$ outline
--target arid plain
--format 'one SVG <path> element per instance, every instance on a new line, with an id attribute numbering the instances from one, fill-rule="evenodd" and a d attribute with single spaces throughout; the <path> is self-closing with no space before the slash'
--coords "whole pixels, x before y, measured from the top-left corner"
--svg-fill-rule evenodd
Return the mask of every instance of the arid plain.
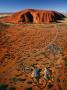
<path id="1" fill-rule="evenodd" d="M 67 90 L 67 20 L 65 17 L 65 19 L 60 21 L 60 22 L 55 23 L 43 24 L 33 24 L 29 23 L 23 24 L 22 23 L 20 24 L 2 23 L 0 23 L 0 88 L 3 90 L 48 90 L 48 83 L 50 82 L 52 85 L 49 89 L 52 90 Z M 32 78 L 31 77 L 31 69 L 33 65 L 35 65 L 39 68 L 41 69 L 41 76 L 39 81 L 39 85 L 38 85 L 34 83 Z M 50 80 L 45 87 L 46 81 L 43 76 L 43 71 L 46 66 L 50 67 L 50 68 L 52 71 L 52 81 Z"/>

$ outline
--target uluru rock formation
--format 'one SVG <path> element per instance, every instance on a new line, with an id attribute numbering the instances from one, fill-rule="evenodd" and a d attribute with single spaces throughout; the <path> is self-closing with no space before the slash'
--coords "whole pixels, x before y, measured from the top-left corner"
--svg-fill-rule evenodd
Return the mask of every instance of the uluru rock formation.
<path id="1" fill-rule="evenodd" d="M 19 12 L 14 13 L 10 16 L 8 16 L 2 19 L 1 21 L 3 22 L 4 20 L 4 22 L 15 23 L 45 23 L 56 22 L 56 21 L 64 18 L 64 15 L 60 13 L 55 11 L 41 10 L 27 9 L 28 10 L 23 10 Z"/>

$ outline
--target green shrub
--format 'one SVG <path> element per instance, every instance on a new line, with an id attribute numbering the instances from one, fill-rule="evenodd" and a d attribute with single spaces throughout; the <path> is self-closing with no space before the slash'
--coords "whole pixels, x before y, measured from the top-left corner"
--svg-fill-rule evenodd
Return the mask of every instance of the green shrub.
<path id="1" fill-rule="evenodd" d="M 28 87 L 30 88 L 26 88 L 25 90 L 32 90 L 32 87 Z"/>
<path id="2" fill-rule="evenodd" d="M 14 82 L 18 82 L 19 80 L 17 77 L 13 77 L 12 79 Z"/>
<path id="3" fill-rule="evenodd" d="M 0 84 L 0 90 L 5 90 L 9 87 L 8 86 L 7 84 Z"/>
<path id="4" fill-rule="evenodd" d="M 60 83 L 60 79 L 58 77 L 57 79 L 57 83 Z"/>
<path id="5" fill-rule="evenodd" d="M 33 64 L 31 66 L 33 67 L 38 64 Z"/>
<path id="6" fill-rule="evenodd" d="M 21 78 L 13 77 L 12 79 L 14 82 L 25 81 L 27 80 L 24 78 L 23 79 Z"/>
<path id="7" fill-rule="evenodd" d="M 28 81 L 27 84 L 32 84 L 32 81 Z"/>
<path id="8" fill-rule="evenodd" d="M 48 89 L 50 89 L 54 86 L 52 85 L 54 84 L 50 83 L 47 85 Z"/>
<path id="9" fill-rule="evenodd" d="M 9 90 L 16 90 L 16 88 L 14 87 L 10 87 Z"/>

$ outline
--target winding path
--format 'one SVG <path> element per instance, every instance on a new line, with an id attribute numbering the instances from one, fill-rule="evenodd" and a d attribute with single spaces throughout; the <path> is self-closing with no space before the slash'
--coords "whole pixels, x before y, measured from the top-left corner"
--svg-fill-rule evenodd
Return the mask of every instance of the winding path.
<path id="1" fill-rule="evenodd" d="M 57 24 L 54 24 L 56 29 L 56 34 L 54 38 L 52 39 L 54 40 L 50 40 L 52 41 L 47 44 L 49 45 L 47 45 L 43 48 L 40 49 L 35 53 L 39 55 L 40 53 L 45 51 L 45 49 L 46 49 L 52 44 L 55 42 L 58 36 L 59 32 L 58 33 L 59 29 Z"/>

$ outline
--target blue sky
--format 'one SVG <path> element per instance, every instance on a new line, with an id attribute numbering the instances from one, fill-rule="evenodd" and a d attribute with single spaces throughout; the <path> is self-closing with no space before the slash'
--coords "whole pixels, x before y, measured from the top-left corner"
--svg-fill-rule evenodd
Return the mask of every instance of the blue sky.
<path id="1" fill-rule="evenodd" d="M 0 12 L 16 12 L 17 10 L 28 9 L 26 8 L 39 9 L 45 9 L 48 10 L 46 9 L 50 10 L 54 10 L 62 12 L 67 12 L 67 0 L 0 0 Z"/>

